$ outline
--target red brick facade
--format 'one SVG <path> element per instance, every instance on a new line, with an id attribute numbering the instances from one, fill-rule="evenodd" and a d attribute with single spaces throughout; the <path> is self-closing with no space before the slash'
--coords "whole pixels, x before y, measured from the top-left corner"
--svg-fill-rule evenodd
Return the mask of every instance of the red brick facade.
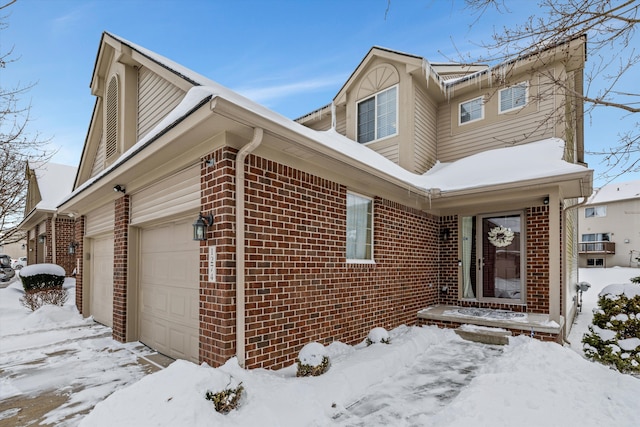
<path id="1" fill-rule="evenodd" d="M 130 206 L 130 198 L 128 194 L 115 199 L 114 247 L 113 288 L 113 319 L 112 332 L 115 339 L 121 341 L 126 341 L 127 307 L 127 280 L 128 276 L 127 272 L 128 250 L 128 241 Z"/>
<path id="2" fill-rule="evenodd" d="M 279 368 L 291 364 L 302 346 L 312 341 L 328 344 L 337 340 L 350 344 L 361 342 L 373 327 L 381 326 L 390 329 L 403 324 L 416 325 L 418 311 L 434 304 L 467 305 L 546 313 L 549 307 L 549 211 L 546 205 L 526 209 L 527 305 L 458 302 L 459 243 L 457 215 L 439 217 L 378 197 L 373 199 L 375 263 L 346 263 L 346 186 L 252 154 L 247 159 L 245 178 L 245 351 L 247 367 Z M 200 291 L 199 295 L 200 335 L 199 359 L 213 366 L 219 366 L 237 354 L 236 333 L 235 148 L 223 147 L 201 162 L 201 212 L 213 214 L 215 220 L 200 248 Z M 126 195 L 115 200 L 113 334 L 115 339 L 126 341 L 127 270 L 130 199 Z M 75 223 L 75 241 L 79 243 L 78 254 L 82 253 L 84 220 L 82 216 Z M 82 312 L 82 262 L 78 262 L 76 304 Z M 216 276 L 208 277 L 209 248 L 215 248 Z M 556 341 L 558 336 L 540 337 Z"/>
<path id="3" fill-rule="evenodd" d="M 80 313 L 83 313 L 83 275 L 84 265 L 83 261 L 84 245 L 85 217 L 81 216 L 75 220 L 74 235 L 75 236 L 74 240 L 77 245 L 75 253 L 76 271 L 76 305 Z"/>

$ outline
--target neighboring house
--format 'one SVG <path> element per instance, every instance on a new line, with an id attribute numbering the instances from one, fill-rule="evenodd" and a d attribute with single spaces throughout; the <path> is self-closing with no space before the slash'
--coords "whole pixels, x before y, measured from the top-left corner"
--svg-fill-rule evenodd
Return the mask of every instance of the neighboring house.
<path id="1" fill-rule="evenodd" d="M 77 253 L 76 304 L 83 314 L 113 327 L 113 337 L 122 341 L 138 340 L 170 356 L 218 366 L 236 355 L 241 366 L 278 368 L 291 364 L 302 346 L 311 341 L 361 343 L 371 328 L 423 323 L 452 325 L 487 321 L 457 316 L 456 307 L 497 308 L 519 313 L 523 319 L 501 323 L 508 330 L 560 342 L 567 334 L 576 311 L 577 253 L 576 200 L 592 193 L 592 171 L 583 164 L 582 103 L 551 84 L 548 75 L 559 77 L 573 90 L 581 92 L 586 40 L 581 36 L 532 56 L 493 67 L 431 64 L 421 57 L 373 47 L 329 105 L 294 122 L 159 55 L 109 33 L 103 33 L 90 86 L 96 101 L 73 191 L 59 203 L 59 213 L 74 216 Z"/>
<path id="2" fill-rule="evenodd" d="M 3 236 L 0 236 L 0 253 L 9 254 L 13 260 L 27 255 L 26 243 L 26 239 L 21 239 L 17 242 L 13 242 L 14 236 L 12 236 L 8 239 L 4 240 Z"/>
<path id="3" fill-rule="evenodd" d="M 47 162 L 27 162 L 26 169 L 26 177 L 28 184 L 24 219 L 17 227 L 27 233 L 27 264 L 46 263 L 54 263 L 63 267 L 67 275 L 72 275 L 76 265 L 76 258 L 74 254 L 70 254 L 69 247 L 74 241 L 74 218 L 67 215 L 58 215 L 57 206 L 60 201 L 72 191 L 77 168 L 72 166 Z"/>
<path id="4" fill-rule="evenodd" d="M 580 237 L 579 252 L 579 267 L 638 267 L 640 255 L 640 180 L 610 184 L 596 190 L 587 203 L 579 208 L 579 233 Z"/>

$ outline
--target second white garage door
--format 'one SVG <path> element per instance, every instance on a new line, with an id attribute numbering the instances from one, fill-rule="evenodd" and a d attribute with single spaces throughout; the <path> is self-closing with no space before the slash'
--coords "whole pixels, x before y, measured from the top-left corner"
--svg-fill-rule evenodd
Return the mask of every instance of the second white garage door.
<path id="1" fill-rule="evenodd" d="M 198 362 L 199 332 L 199 242 L 192 240 L 192 219 L 141 229 L 140 248 L 140 273 L 139 322 L 140 341 L 160 352 L 172 357 Z"/>

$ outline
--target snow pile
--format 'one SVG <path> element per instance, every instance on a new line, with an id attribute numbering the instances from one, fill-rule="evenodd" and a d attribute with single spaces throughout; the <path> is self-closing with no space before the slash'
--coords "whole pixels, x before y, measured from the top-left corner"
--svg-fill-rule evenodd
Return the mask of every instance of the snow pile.
<path id="1" fill-rule="evenodd" d="M 366 341 L 369 345 L 377 343 L 381 343 L 390 344 L 390 337 L 388 331 L 384 328 L 380 327 L 376 327 L 370 331 L 367 337 Z"/>
<path id="2" fill-rule="evenodd" d="M 320 366 L 323 362 L 323 358 L 327 357 L 327 352 L 325 348 L 322 344 L 316 342 L 312 342 L 304 346 L 299 353 L 298 358 L 302 364 L 307 365 L 314 367 Z"/>
<path id="3" fill-rule="evenodd" d="M 598 295 L 601 296 L 605 296 L 610 299 L 615 299 L 622 295 L 623 295 L 630 299 L 636 296 L 640 296 L 640 285 L 631 283 L 624 283 L 622 284 L 612 284 L 605 287 Z"/>

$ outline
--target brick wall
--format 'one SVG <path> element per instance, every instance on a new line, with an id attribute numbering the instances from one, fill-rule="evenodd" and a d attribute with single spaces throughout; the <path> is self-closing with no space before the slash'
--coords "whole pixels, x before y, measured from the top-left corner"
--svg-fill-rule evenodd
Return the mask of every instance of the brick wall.
<path id="1" fill-rule="evenodd" d="M 126 320 L 127 276 L 128 242 L 128 238 L 130 209 L 130 195 L 125 195 L 115 200 L 114 246 L 113 285 L 113 322 L 112 331 L 114 339 L 122 342 L 126 341 Z"/>
<path id="2" fill-rule="evenodd" d="M 236 150 L 226 147 L 213 153 L 203 161 L 201 169 L 201 201 L 203 213 L 212 213 L 215 219 L 214 224 L 208 231 L 208 240 L 201 242 L 200 263 L 200 301 L 199 305 L 200 315 L 200 360 L 217 367 L 236 354 L 235 337 L 236 330 L 235 281 L 235 160 Z M 208 277 L 207 259 L 210 245 L 216 247 L 216 277 Z M 208 166 L 205 160 L 213 160 L 213 166 Z"/>
<path id="3" fill-rule="evenodd" d="M 67 276 L 71 276 L 75 267 L 75 255 L 70 255 L 68 252 L 69 243 L 74 242 L 74 221 L 72 218 L 64 217 L 57 217 L 55 220 L 56 248 L 56 264 L 64 268 Z"/>
<path id="4" fill-rule="evenodd" d="M 84 260 L 83 256 L 84 250 L 83 244 L 84 244 L 85 216 L 81 216 L 75 220 L 74 227 L 74 240 L 78 245 L 76 248 L 75 260 L 77 268 L 76 273 L 76 305 L 80 313 L 83 313 L 83 280 Z"/>
<path id="5" fill-rule="evenodd" d="M 381 326 L 390 329 L 403 324 L 416 324 L 416 311 L 436 302 L 439 224 L 437 219 L 422 212 L 378 198 L 374 199 L 374 248 L 375 264 L 347 264 L 345 256 L 346 212 L 346 188 L 335 183 L 256 156 L 249 156 L 246 192 L 246 273 L 246 335 L 247 367 L 283 367 L 293 362 L 302 346 L 312 341 L 328 344 L 336 340 L 351 344 L 361 342 L 373 327 Z"/>
<path id="6" fill-rule="evenodd" d="M 458 235 L 458 216 L 453 215 L 440 217 L 440 244 L 439 265 L 440 277 L 438 289 L 438 300 L 439 304 L 457 305 L 459 289 L 458 280 L 458 276 L 461 269 L 458 264 L 459 258 L 458 247 L 460 239 Z M 446 231 L 448 231 L 448 238 L 442 235 Z"/>
<path id="7" fill-rule="evenodd" d="M 549 313 L 549 291 L 550 287 L 549 264 L 549 206 L 543 205 L 528 208 L 526 216 L 527 232 L 526 248 L 527 276 L 527 311 L 533 313 Z"/>

